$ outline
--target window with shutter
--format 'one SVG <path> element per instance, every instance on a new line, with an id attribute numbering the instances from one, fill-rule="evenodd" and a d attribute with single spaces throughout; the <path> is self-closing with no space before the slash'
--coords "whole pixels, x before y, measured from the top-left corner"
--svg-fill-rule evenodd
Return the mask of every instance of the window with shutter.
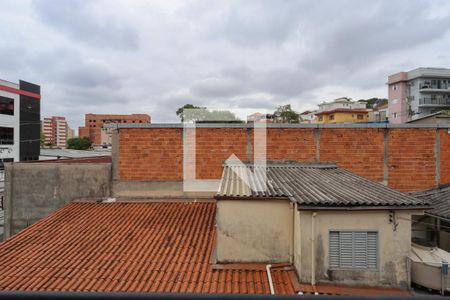
<path id="1" fill-rule="evenodd" d="M 378 263 L 378 233 L 374 231 L 330 231 L 329 238 L 329 264 L 331 269 L 377 269 Z"/>

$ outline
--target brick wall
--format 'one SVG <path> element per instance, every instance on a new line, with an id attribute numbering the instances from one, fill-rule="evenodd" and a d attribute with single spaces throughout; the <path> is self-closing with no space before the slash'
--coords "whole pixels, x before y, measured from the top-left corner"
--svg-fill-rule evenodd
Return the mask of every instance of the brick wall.
<path id="1" fill-rule="evenodd" d="M 316 156 L 316 150 L 314 138 L 314 133 L 312 129 L 294 128 L 270 128 L 267 133 L 267 160 L 284 160 L 307 161 L 314 161 Z"/>
<path id="2" fill-rule="evenodd" d="M 322 161 L 335 161 L 339 166 L 378 182 L 386 181 L 391 187 L 407 192 L 418 191 L 436 186 L 438 180 L 436 162 L 436 137 L 440 136 L 440 184 L 450 183 L 450 136 L 446 129 L 426 128 L 300 128 L 269 128 L 267 134 L 267 159 L 272 160 L 314 161 L 317 157 Z M 119 133 L 119 180 L 182 180 L 183 176 L 182 164 L 183 156 L 183 128 L 120 128 Z M 197 128 L 196 133 L 196 175 L 198 179 L 219 179 L 222 173 L 222 162 L 234 153 L 242 160 L 251 159 L 254 152 L 253 145 L 253 130 L 245 128 Z"/>
<path id="3" fill-rule="evenodd" d="M 368 129 L 364 128 L 347 129 L 339 128 L 337 129 L 329 128 L 320 130 L 320 161 L 331 161 L 336 162 L 339 166 L 375 181 L 383 181 L 384 167 L 384 129 L 372 128 Z"/>
<path id="4" fill-rule="evenodd" d="M 119 178 L 125 180 L 182 180 L 183 176 L 182 171 L 182 161 L 183 157 L 182 142 L 182 129 L 161 128 L 163 129 L 121 129 L 119 133 Z"/>
<path id="5" fill-rule="evenodd" d="M 402 191 L 416 191 L 426 189 L 436 185 L 436 160 L 435 155 L 436 129 L 390 129 L 389 134 L 389 154 L 388 158 L 389 174 L 389 185 L 392 187 Z"/>
<path id="6" fill-rule="evenodd" d="M 221 177 L 223 168 L 222 167 L 223 162 L 233 153 L 241 160 L 247 160 L 247 130 L 240 128 L 231 129 L 229 128 L 200 128 L 196 130 L 196 177 L 199 179 L 216 179 Z"/>
<path id="7" fill-rule="evenodd" d="M 440 182 L 441 184 L 450 183 L 450 130 L 445 129 L 441 129 L 440 132 Z"/>

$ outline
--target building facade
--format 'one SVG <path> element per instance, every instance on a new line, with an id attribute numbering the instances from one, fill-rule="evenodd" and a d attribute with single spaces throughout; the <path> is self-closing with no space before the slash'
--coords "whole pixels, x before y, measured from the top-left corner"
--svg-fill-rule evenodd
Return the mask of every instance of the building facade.
<path id="1" fill-rule="evenodd" d="M 398 124 L 402 123 L 429 115 L 445 109 L 450 109 L 450 69 L 438 68 L 418 68 L 407 72 L 402 72 L 394 74 L 388 77 L 389 118 L 390 123 Z"/>
<path id="2" fill-rule="evenodd" d="M 68 134 L 68 126 L 65 117 L 55 116 L 51 116 L 53 117 L 44 118 L 42 131 L 44 136 L 44 145 L 53 145 L 61 148 L 65 148 L 67 144 Z"/>
<path id="3" fill-rule="evenodd" d="M 375 108 L 371 111 L 369 113 L 369 122 L 383 123 L 388 122 L 389 112 L 388 108 L 388 104 L 384 104 Z"/>
<path id="4" fill-rule="evenodd" d="M 368 106 L 366 101 L 353 101 L 349 98 L 345 97 L 341 97 L 330 102 L 324 102 L 318 105 L 319 107 L 319 112 L 326 111 L 328 111 L 338 109 L 364 109 Z"/>
<path id="5" fill-rule="evenodd" d="M 308 110 L 301 113 L 300 112 L 301 123 L 307 124 L 314 123 L 316 118 L 315 114 L 319 111 L 310 111 Z"/>
<path id="6" fill-rule="evenodd" d="M 7 162 L 29 160 L 35 160 L 39 159 L 40 143 L 40 86 L 20 80 L 18 84 L 10 82 L 4 80 L 0 80 L 0 163 Z"/>
<path id="7" fill-rule="evenodd" d="M 348 123 L 352 123 L 369 122 L 369 114 L 370 110 L 366 109 L 333 109 L 335 110 L 324 111 L 316 113 L 316 119 L 315 123 L 322 124 L 333 124 Z"/>
<path id="8" fill-rule="evenodd" d="M 151 117 L 146 114 L 115 115 L 101 114 L 85 114 L 85 127 L 79 127 L 79 137 L 88 137 L 92 141 L 93 145 L 98 145 L 107 146 L 111 145 L 111 141 L 112 129 L 104 128 L 103 127 L 104 124 L 127 124 L 151 123 Z"/>

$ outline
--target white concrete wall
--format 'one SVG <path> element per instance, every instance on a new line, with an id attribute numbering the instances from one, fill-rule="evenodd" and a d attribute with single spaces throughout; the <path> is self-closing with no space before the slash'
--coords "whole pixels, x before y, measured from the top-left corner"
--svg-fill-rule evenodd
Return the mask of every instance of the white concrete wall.
<path id="1" fill-rule="evenodd" d="M 218 262 L 290 262 L 292 251 L 294 206 L 287 200 L 251 200 L 247 201 L 233 200 L 219 200 L 217 203 L 217 249 L 216 253 Z"/>
<path id="2" fill-rule="evenodd" d="M 3 159 L 8 158 L 12 158 L 16 161 L 19 161 L 20 154 L 19 150 L 20 144 L 20 127 L 19 123 L 20 119 L 20 95 L 0 90 L 0 96 L 14 99 L 14 115 L 12 116 L 10 115 L 0 114 L 0 127 L 5 127 L 14 128 L 14 145 L 0 145 L 0 158 Z M 16 85 L 2 81 L 1 81 L 0 84 L 14 88 L 20 88 Z"/>
<path id="3" fill-rule="evenodd" d="M 315 276 L 316 282 L 331 282 L 358 285 L 406 287 L 408 278 L 406 262 L 406 258 L 409 254 L 411 245 L 411 215 L 414 211 L 396 211 L 396 217 L 398 225 L 394 232 L 393 225 L 389 223 L 389 211 L 318 211 L 315 220 L 315 245 L 314 249 L 315 257 Z M 378 270 L 333 270 L 329 268 L 329 232 L 333 230 L 358 230 L 377 231 L 379 240 L 378 259 Z M 295 266 L 301 282 L 311 282 L 311 258 L 312 248 L 311 227 L 312 211 L 300 211 L 298 216 L 301 235 L 295 237 L 300 239 L 300 248 L 295 251 Z M 415 214 L 421 214 L 416 210 Z"/>

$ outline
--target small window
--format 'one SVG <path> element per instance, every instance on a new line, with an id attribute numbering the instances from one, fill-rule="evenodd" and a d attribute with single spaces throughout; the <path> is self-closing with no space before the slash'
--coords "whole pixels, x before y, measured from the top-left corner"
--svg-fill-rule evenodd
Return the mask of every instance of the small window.
<path id="1" fill-rule="evenodd" d="M 378 267 L 378 232 L 374 231 L 330 231 L 329 236 L 329 265 L 331 269 L 363 269 L 376 270 Z"/>
<path id="2" fill-rule="evenodd" d="M 14 143 L 14 129 L 12 128 L 4 127 L 0 127 L 0 144 L 3 145 L 13 145 Z"/>
<path id="3" fill-rule="evenodd" d="M 358 120 L 360 120 L 364 119 L 364 115 L 360 114 L 358 114 L 357 117 Z"/>
<path id="4" fill-rule="evenodd" d="M 323 121 L 323 117 L 321 116 L 319 116 L 318 119 L 319 121 Z"/>
<path id="5" fill-rule="evenodd" d="M 397 113 L 394 113 L 392 114 L 393 118 L 397 118 Z"/>
<path id="6" fill-rule="evenodd" d="M 10 115 L 14 115 L 14 99 L 1 96 L 0 97 L 0 114 Z"/>
<path id="7" fill-rule="evenodd" d="M 329 118 L 329 120 L 334 120 L 334 115 L 330 115 Z"/>

